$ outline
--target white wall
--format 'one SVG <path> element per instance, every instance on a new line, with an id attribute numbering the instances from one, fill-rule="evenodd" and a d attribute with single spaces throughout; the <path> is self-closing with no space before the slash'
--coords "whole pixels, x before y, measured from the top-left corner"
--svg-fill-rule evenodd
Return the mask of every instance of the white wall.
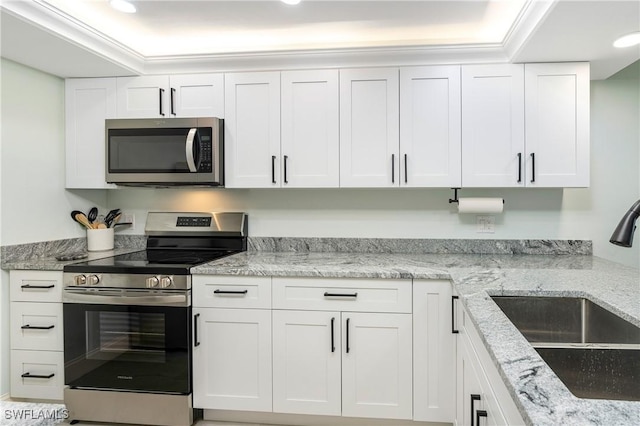
<path id="1" fill-rule="evenodd" d="M 0 245 L 9 245 L 84 236 L 82 228 L 71 220 L 70 213 L 73 209 L 87 210 L 93 204 L 104 207 L 106 203 L 106 191 L 84 191 L 72 192 L 64 190 L 64 81 L 58 78 L 1 58 L 0 74 Z M 8 315 L 9 281 L 7 272 L 1 271 L 0 276 L 0 376 L 0 396 L 9 392 L 9 342 Z"/>

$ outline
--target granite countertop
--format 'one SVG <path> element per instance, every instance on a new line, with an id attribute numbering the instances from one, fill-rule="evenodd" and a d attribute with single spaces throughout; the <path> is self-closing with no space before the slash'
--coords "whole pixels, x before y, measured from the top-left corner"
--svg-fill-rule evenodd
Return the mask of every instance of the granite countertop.
<path id="1" fill-rule="evenodd" d="M 640 402 L 584 399 L 575 398 L 491 299 L 490 295 L 527 295 L 585 297 L 635 324 L 640 326 L 640 274 L 638 270 L 595 257 L 580 255 L 553 256 L 544 255 L 411 254 L 304 252 L 270 252 L 248 251 L 193 268 L 192 274 L 369 278 L 451 279 L 457 291 L 523 418 L 528 425 L 640 425 Z"/>
<path id="2" fill-rule="evenodd" d="M 84 250 L 88 255 L 88 258 L 68 261 L 58 261 L 54 255 L 45 255 L 41 257 L 34 257 L 23 259 L 5 260 L 3 259 L 1 267 L 6 270 L 37 270 L 62 271 L 65 265 L 115 256 L 116 255 L 129 253 L 139 251 L 139 248 L 116 248 L 112 250 L 99 251 L 91 252 Z M 61 253 L 74 253 L 77 251 L 65 251 Z"/>

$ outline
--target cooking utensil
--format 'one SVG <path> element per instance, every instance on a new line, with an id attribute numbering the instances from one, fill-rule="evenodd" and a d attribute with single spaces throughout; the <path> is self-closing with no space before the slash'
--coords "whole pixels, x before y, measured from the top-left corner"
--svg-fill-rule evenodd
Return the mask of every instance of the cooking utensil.
<path id="1" fill-rule="evenodd" d="M 118 223 L 122 215 L 122 213 L 118 213 L 113 219 L 112 221 L 108 223 L 108 227 L 111 228 L 115 227 Z"/>
<path id="2" fill-rule="evenodd" d="M 90 223 L 93 223 L 96 219 L 98 215 L 98 208 L 96 207 L 92 207 L 89 211 L 87 217 Z"/>
<path id="3" fill-rule="evenodd" d="M 111 225 L 118 214 L 120 214 L 120 209 L 114 209 L 109 211 L 104 220 L 104 221 L 107 226 L 107 227 L 111 227 Z"/>
<path id="4" fill-rule="evenodd" d="M 72 219 L 86 227 L 88 229 L 93 229 L 93 228 L 87 217 L 84 213 L 80 211 L 75 210 L 70 213 L 72 214 L 71 215 Z"/>

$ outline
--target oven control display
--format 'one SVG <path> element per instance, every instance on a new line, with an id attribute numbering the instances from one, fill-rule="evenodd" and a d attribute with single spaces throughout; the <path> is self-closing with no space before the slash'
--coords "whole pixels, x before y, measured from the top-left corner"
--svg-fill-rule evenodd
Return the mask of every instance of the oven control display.
<path id="1" fill-rule="evenodd" d="M 212 219 L 211 217 L 184 217 L 181 216 L 177 218 L 176 227 L 210 227 Z"/>

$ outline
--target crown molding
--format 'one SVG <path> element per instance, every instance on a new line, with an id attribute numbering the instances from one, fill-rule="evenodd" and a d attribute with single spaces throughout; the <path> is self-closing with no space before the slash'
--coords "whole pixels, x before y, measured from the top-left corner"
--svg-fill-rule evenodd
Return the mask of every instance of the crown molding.
<path id="1" fill-rule="evenodd" d="M 2 11 L 10 14 L 102 59 L 124 68 L 132 75 L 144 75 L 177 73 L 222 72 L 293 69 L 432 65 L 492 63 L 508 63 L 520 51 L 535 29 L 553 7 L 557 0 L 542 1 L 530 0 L 508 33 L 503 43 L 485 44 L 404 46 L 252 52 L 194 55 L 144 56 L 41 0 L 4 2 L 0 4 Z"/>

